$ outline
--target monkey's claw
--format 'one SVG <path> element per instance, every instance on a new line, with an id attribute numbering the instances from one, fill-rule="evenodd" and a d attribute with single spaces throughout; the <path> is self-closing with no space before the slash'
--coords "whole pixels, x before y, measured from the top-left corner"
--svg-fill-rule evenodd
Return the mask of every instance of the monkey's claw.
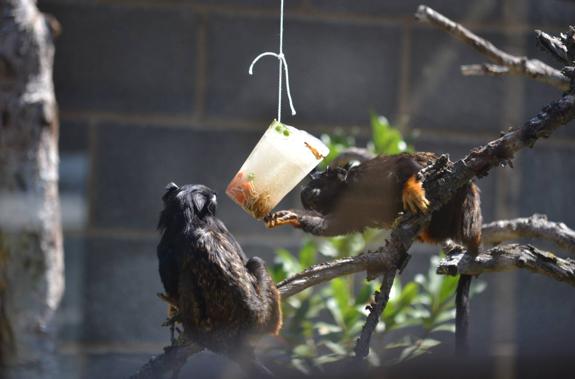
<path id="1" fill-rule="evenodd" d="M 175 326 L 176 323 L 181 322 L 180 314 L 178 313 L 175 314 L 170 316 L 162 323 L 163 328 L 164 327 L 170 327 Z"/>
<path id="2" fill-rule="evenodd" d="M 299 227 L 300 225 L 299 216 L 295 213 L 291 211 L 280 211 L 270 214 L 263 219 L 265 223 L 267 228 L 274 228 L 283 225 L 291 225 L 295 227 Z"/>
<path id="3" fill-rule="evenodd" d="M 408 179 L 404 185 L 402 196 L 403 207 L 405 211 L 409 211 L 413 213 L 427 213 L 430 203 L 426 197 L 425 190 L 422 185 L 422 181 L 417 180 L 415 174 Z"/>

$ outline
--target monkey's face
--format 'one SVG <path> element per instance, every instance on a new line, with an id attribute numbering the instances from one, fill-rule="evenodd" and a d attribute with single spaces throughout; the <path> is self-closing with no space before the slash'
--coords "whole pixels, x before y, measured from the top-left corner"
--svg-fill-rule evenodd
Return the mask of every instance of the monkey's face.
<path id="1" fill-rule="evenodd" d="M 325 171 L 312 173 L 310 182 L 304 187 L 301 193 L 301 202 L 305 209 L 315 211 L 325 215 L 333 211 L 338 202 L 339 198 L 346 186 L 346 180 L 348 172 L 346 169 L 340 167 L 332 168 L 328 167 Z"/>
<path id="2" fill-rule="evenodd" d="M 160 218 L 159 229 L 166 229 L 170 224 L 180 226 L 189 224 L 197 220 L 201 220 L 208 216 L 216 216 L 217 200 L 215 192 L 211 189 L 203 185 L 185 185 L 180 187 L 173 183 L 169 183 L 166 187 L 166 191 L 162 198 L 164 205 L 164 209 Z"/>

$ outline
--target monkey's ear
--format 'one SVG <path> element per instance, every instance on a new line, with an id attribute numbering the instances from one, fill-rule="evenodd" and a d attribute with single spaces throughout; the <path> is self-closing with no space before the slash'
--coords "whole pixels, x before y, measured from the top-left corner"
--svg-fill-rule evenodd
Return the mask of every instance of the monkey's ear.
<path id="1" fill-rule="evenodd" d="M 340 182 L 345 182 L 347 178 L 348 171 L 345 169 L 340 167 L 336 167 L 335 170 L 338 180 L 342 181 Z"/>
<path id="2" fill-rule="evenodd" d="M 175 182 L 170 182 L 170 183 L 166 185 L 165 189 L 166 191 L 162 197 L 163 200 L 166 200 L 168 196 L 172 193 L 177 190 L 179 190 L 179 186 L 174 183 Z"/>
<path id="3" fill-rule="evenodd" d="M 195 192 L 191 194 L 191 199 L 194 206 L 195 212 L 197 215 L 201 215 L 203 212 L 204 208 L 206 204 L 206 198 L 203 193 L 197 192 Z"/>

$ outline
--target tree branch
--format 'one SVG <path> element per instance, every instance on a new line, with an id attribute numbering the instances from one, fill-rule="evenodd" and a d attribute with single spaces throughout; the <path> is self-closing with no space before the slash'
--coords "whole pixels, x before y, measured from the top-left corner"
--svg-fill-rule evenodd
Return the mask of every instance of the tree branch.
<path id="1" fill-rule="evenodd" d="M 357 359 L 363 359 L 368 356 L 369 352 L 371 337 L 380 319 L 382 313 L 388 303 L 390 294 L 397 271 L 394 267 L 384 272 L 380 291 L 375 293 L 375 303 L 369 306 L 369 310 L 370 312 L 363 327 L 359 338 L 356 343 L 354 350 Z"/>
<path id="2" fill-rule="evenodd" d="M 529 59 L 525 57 L 514 56 L 499 49 L 490 42 L 478 36 L 466 28 L 432 9 L 426 6 L 422 5 L 418 9 L 415 15 L 418 20 L 426 22 L 447 32 L 457 39 L 469 45 L 495 63 L 497 65 L 489 65 L 489 64 L 469 66 L 463 66 L 462 71 L 464 75 L 523 75 L 565 91 L 570 90 L 570 80 L 558 70 L 537 59 Z"/>
<path id="3" fill-rule="evenodd" d="M 441 261 L 437 269 L 437 273 L 441 275 L 455 275 L 459 274 L 476 276 L 486 272 L 500 272 L 509 271 L 520 268 L 526 269 L 532 272 L 541 274 L 556 280 L 575 286 L 575 260 L 561 258 L 549 252 L 540 250 L 530 245 L 512 244 L 495 247 L 484 252 L 475 257 L 460 250 L 448 255 L 446 258 Z"/>
<path id="4" fill-rule="evenodd" d="M 575 60 L 575 29 L 572 25 L 568 32 L 560 35 L 559 37 L 555 37 L 539 30 L 535 30 L 539 44 L 556 59 L 563 64 L 572 65 Z"/>
<path id="5" fill-rule="evenodd" d="M 397 267 L 395 262 L 391 256 L 380 256 L 381 249 L 377 251 L 364 253 L 357 256 L 339 259 L 328 262 L 315 265 L 305 270 L 286 279 L 278 284 L 278 288 L 282 297 L 285 298 L 298 293 L 308 288 L 330 280 L 334 278 L 359 272 L 364 272 L 370 269 L 380 272 L 388 269 Z"/>
<path id="6" fill-rule="evenodd" d="M 515 240 L 521 238 L 535 238 L 549 241 L 568 252 L 575 254 L 575 232 L 563 223 L 549 221 L 545 215 L 536 214 L 527 218 L 519 218 L 511 220 L 502 220 L 483 225 L 482 234 L 482 241 L 487 244 L 495 245 L 505 241 Z"/>

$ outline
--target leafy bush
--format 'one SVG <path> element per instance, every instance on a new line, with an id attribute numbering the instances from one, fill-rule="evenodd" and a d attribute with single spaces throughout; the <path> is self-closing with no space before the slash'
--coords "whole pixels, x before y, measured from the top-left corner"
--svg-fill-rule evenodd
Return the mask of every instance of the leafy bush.
<path id="1" fill-rule="evenodd" d="M 310 373 L 324 370 L 328 365 L 348 357 L 360 333 L 367 314 L 366 306 L 373 300 L 373 295 L 380 283 L 361 281 L 358 275 L 334 279 L 326 285 L 310 288 L 285 300 L 283 307 L 285 324 L 282 332 L 293 367 L 305 373 Z M 428 273 L 415 275 L 415 280 L 402 284 L 397 277 L 390 295 L 390 299 L 378 325 L 368 360 L 372 365 L 391 364 L 415 358 L 430 351 L 441 342 L 434 337 L 440 332 L 454 333 L 454 320 L 455 316 L 454 295 L 458 278 L 436 275 L 434 271 L 440 257 L 432 256 Z M 278 282 L 315 264 L 330 259 L 354 256 L 372 246 L 381 246 L 389 232 L 378 230 L 367 230 L 362 233 L 330 238 L 316 238 L 306 237 L 300 250 L 294 253 L 284 249 L 277 249 L 275 263 L 272 269 L 272 277 Z M 391 126 L 384 117 L 371 115 L 372 139 L 366 148 L 377 154 L 395 154 L 412 149 L 403 139 L 399 131 Z M 345 148 L 355 146 L 354 138 L 340 134 L 321 136 L 332 152 L 326 159 L 326 165 Z M 475 284 L 472 293 L 481 292 L 484 284 Z M 384 337 L 394 333 L 393 342 L 387 343 Z M 402 332 L 398 338 L 398 331 Z"/>

